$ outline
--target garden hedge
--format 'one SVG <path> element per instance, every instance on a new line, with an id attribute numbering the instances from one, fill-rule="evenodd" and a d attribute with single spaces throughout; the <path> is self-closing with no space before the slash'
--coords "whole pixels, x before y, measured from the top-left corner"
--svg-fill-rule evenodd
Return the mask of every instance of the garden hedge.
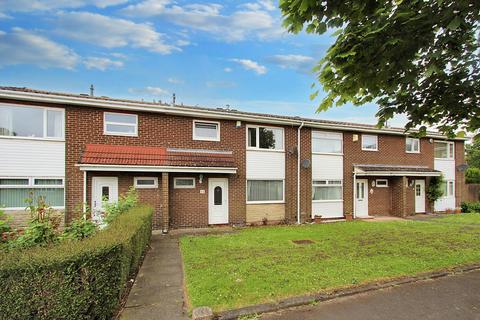
<path id="1" fill-rule="evenodd" d="M 464 202 L 462 203 L 461 204 L 461 208 L 462 212 L 467 213 L 480 213 L 480 202 Z"/>
<path id="2" fill-rule="evenodd" d="M 45 248 L 39 247 L 26 250 L 0 253 L 0 319 L 111 319 L 118 307 L 128 279 L 136 270 L 151 237 L 151 221 L 153 209 L 147 207 L 136 207 L 116 219 L 105 229 L 82 241 L 64 242 L 54 246 Z"/>

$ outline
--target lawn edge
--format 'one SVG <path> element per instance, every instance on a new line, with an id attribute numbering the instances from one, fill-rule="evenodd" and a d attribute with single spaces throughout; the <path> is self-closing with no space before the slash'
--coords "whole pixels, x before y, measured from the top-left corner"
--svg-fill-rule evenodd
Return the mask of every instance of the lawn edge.
<path id="1" fill-rule="evenodd" d="M 215 319 L 222 320 L 227 320 L 236 319 L 243 316 L 253 315 L 277 311 L 310 304 L 363 293 L 411 283 L 439 278 L 476 270 L 480 270 L 480 263 L 471 264 L 424 273 L 418 274 L 414 276 L 408 276 L 397 278 L 393 280 L 375 282 L 371 282 L 363 285 L 335 290 L 329 293 L 325 293 L 311 294 L 292 297 L 281 300 L 275 303 L 267 303 L 254 305 L 215 313 Z"/>

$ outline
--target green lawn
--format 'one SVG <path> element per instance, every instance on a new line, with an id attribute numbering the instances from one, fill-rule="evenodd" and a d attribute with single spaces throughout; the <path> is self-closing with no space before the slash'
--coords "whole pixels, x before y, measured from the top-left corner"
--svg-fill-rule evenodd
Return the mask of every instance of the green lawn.
<path id="1" fill-rule="evenodd" d="M 466 264 L 480 262 L 480 214 L 450 216 L 430 221 L 359 222 L 313 225 L 248 228 L 232 234 L 182 237 L 180 241 L 190 307 L 209 306 L 218 311 L 254 304 L 275 301 L 286 297 L 330 290 L 335 288 L 352 286 L 376 280 L 404 276 Z M 297 245 L 291 240 L 314 240 L 313 244 Z"/>

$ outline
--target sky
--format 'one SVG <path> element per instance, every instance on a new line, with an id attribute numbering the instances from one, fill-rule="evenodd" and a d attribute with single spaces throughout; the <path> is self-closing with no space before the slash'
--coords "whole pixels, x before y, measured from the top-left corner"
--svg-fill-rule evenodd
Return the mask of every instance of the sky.
<path id="1" fill-rule="evenodd" d="M 376 106 L 372 104 L 359 107 L 348 105 L 320 113 L 315 112 L 322 96 L 312 102 L 309 97 L 313 90 L 310 85 L 316 81 L 311 69 L 324 55 L 335 39 L 329 31 L 326 35 L 290 34 L 282 26 L 282 18 L 277 1 L 269 0 L 230 1 L 134 0 L 0 0 L 0 86 L 19 86 L 45 90 L 76 93 L 88 93 L 90 85 L 94 85 L 96 95 L 150 101 L 171 102 L 175 92 L 177 103 L 210 107 L 227 107 L 247 111 L 375 124 Z M 391 126 L 403 126 L 405 119 L 399 116 L 391 121 Z"/>

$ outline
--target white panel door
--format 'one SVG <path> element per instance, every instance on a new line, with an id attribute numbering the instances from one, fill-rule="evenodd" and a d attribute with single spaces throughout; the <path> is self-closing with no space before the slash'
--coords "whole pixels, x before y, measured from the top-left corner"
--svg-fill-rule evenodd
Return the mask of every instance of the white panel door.
<path id="1" fill-rule="evenodd" d="M 93 177 L 92 180 L 92 218 L 93 220 L 101 223 L 103 216 L 104 210 L 102 205 L 104 201 L 109 203 L 113 203 L 118 201 L 118 177 Z"/>
<path id="2" fill-rule="evenodd" d="M 228 199 L 228 178 L 209 178 L 209 191 L 208 195 L 209 201 L 209 224 L 228 224 L 228 219 L 229 213 L 228 208 L 229 204 Z"/>
<path id="3" fill-rule="evenodd" d="M 356 182 L 356 200 L 355 198 L 356 204 L 356 217 L 362 218 L 364 217 L 368 217 L 368 180 L 366 179 L 357 179 Z"/>
<path id="4" fill-rule="evenodd" d="M 425 180 L 415 180 L 415 213 L 425 213 Z"/>

